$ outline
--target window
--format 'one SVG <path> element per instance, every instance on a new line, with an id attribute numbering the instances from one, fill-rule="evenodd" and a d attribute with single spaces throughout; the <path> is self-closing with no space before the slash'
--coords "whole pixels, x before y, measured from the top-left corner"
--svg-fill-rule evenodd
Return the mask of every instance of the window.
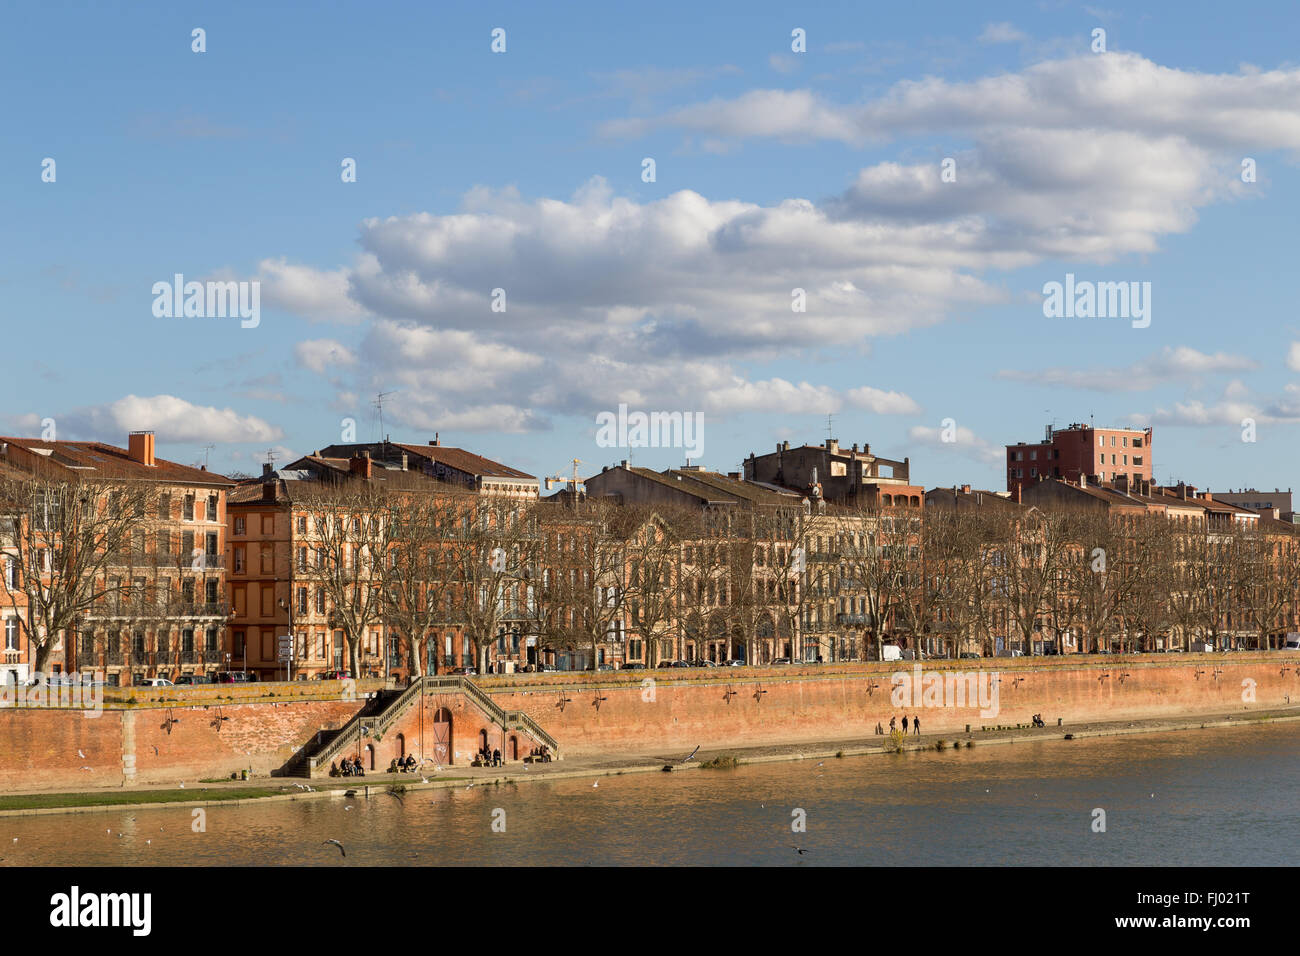
<path id="1" fill-rule="evenodd" d="M 205 553 L 208 558 L 213 558 L 217 556 L 218 552 L 218 533 L 207 533 L 205 541 Z M 209 561 L 209 566 L 215 566 L 215 562 Z"/>
<path id="2" fill-rule="evenodd" d="M 196 516 L 196 499 L 194 494 L 190 493 L 185 496 L 182 516 L 183 520 L 194 520 Z"/>
<path id="3" fill-rule="evenodd" d="M 5 642 L 4 649 L 7 651 L 15 651 L 19 650 L 19 623 L 17 617 L 9 617 L 5 619 L 4 626 Z"/>
<path id="4" fill-rule="evenodd" d="M 297 533 L 302 534 L 307 534 L 307 518 L 304 516 L 298 516 L 296 520 Z"/>
<path id="5" fill-rule="evenodd" d="M 193 655 L 194 651 L 194 630 L 191 628 L 186 628 L 182 630 L 182 653 L 185 655 Z"/>
<path id="6" fill-rule="evenodd" d="M 324 614 L 326 605 L 326 593 L 324 588 L 318 588 L 316 592 L 316 612 L 319 614 Z"/>
<path id="7" fill-rule="evenodd" d="M 1037 460 L 1037 450 L 1030 450 L 1030 460 Z"/>
<path id="8" fill-rule="evenodd" d="M 234 571 L 237 573 L 243 573 L 245 565 L 245 549 L 242 547 L 236 547 L 233 552 L 234 558 Z"/>
<path id="9" fill-rule="evenodd" d="M 299 547 L 298 550 L 297 563 L 297 567 L 300 572 L 305 572 L 307 569 L 307 547 Z"/>
<path id="10" fill-rule="evenodd" d="M 216 495 L 211 495 L 207 498 L 206 511 L 206 520 L 211 521 L 216 521 L 218 514 L 218 501 Z"/>
<path id="11" fill-rule="evenodd" d="M 132 654 L 134 658 L 138 660 L 144 658 L 145 654 L 145 636 L 143 631 L 137 631 L 133 633 L 132 642 Z"/>
<path id="12" fill-rule="evenodd" d="M 157 505 L 157 518 L 161 520 L 171 520 L 171 495 L 168 493 L 159 494 Z"/>
<path id="13" fill-rule="evenodd" d="M 1122 456 L 1122 462 L 1124 465 L 1128 465 L 1128 455 L 1126 454 Z"/>
<path id="14" fill-rule="evenodd" d="M 206 581 L 205 590 L 205 595 L 207 603 L 211 605 L 218 603 L 219 597 L 219 582 L 215 579 L 210 579 Z"/>
<path id="15" fill-rule="evenodd" d="M 297 590 L 297 614 L 302 615 L 306 615 L 308 608 L 308 587 L 299 587 Z"/>
<path id="16" fill-rule="evenodd" d="M 234 534 L 237 536 L 242 536 L 246 534 L 246 518 L 242 516 L 237 516 L 234 520 Z"/>
<path id="17" fill-rule="evenodd" d="M 1122 447 L 1128 447 L 1129 441 L 1128 437 L 1122 437 Z"/>
<path id="18" fill-rule="evenodd" d="M 206 653 L 214 653 L 218 650 L 217 639 L 217 628 L 213 627 L 208 627 L 205 633 L 205 644 L 204 648 Z"/>

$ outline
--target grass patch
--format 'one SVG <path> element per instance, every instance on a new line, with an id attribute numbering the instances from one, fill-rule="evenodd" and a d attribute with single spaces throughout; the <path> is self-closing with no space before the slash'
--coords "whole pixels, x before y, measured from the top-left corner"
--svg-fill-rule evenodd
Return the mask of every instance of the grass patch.
<path id="1" fill-rule="evenodd" d="M 0 796 L 0 810 L 89 807 L 115 805 L 160 804 L 199 800 L 207 802 L 216 802 L 240 799 L 252 799 L 282 794 L 288 791 L 279 788 L 249 787 L 205 791 L 190 789 L 131 791 L 111 791 L 84 793 L 33 794 Z"/>
<path id="2" fill-rule="evenodd" d="M 700 764 L 701 769 L 734 769 L 740 765 L 740 760 L 736 756 L 728 754 L 722 754 Z"/>

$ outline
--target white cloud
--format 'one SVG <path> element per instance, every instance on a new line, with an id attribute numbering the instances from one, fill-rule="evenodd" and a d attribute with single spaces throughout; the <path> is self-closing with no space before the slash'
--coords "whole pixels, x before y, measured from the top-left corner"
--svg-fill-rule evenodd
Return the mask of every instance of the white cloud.
<path id="1" fill-rule="evenodd" d="M 1186 346 L 1169 347 L 1125 366 L 1087 369 L 1076 366 L 1026 370 L 1002 370 L 996 374 L 1000 379 L 1050 387 L 1064 387 L 1106 392 L 1143 391 L 1171 381 L 1187 380 L 1206 375 L 1253 370 L 1258 366 L 1257 362 L 1246 357 L 1222 352 L 1208 354 Z"/>
<path id="2" fill-rule="evenodd" d="M 998 23 L 989 23 L 977 40 L 982 44 L 1002 44 L 1023 42 L 1029 37 L 1008 22 L 1000 22 Z"/>
<path id="3" fill-rule="evenodd" d="M 1289 348 L 1286 360 L 1287 367 L 1293 371 L 1300 371 L 1300 342 L 1292 342 Z"/>
<path id="4" fill-rule="evenodd" d="M 300 366 L 310 371 L 322 373 L 330 366 L 342 366 L 355 364 L 357 360 L 354 354 L 344 345 L 333 339 L 302 340 L 294 346 L 295 358 Z"/>
<path id="5" fill-rule="evenodd" d="M 137 396 L 133 394 L 104 405 L 83 407 L 54 416 L 60 439 L 97 440 L 124 447 L 129 431 L 153 430 L 159 444 L 210 442 L 270 442 L 284 437 L 281 429 L 256 416 L 240 414 L 233 409 L 198 405 L 173 395 Z"/>
<path id="6" fill-rule="evenodd" d="M 949 441 L 944 440 L 948 429 L 925 426 L 913 426 L 908 433 L 909 437 L 913 442 L 926 447 L 928 451 L 941 451 L 959 454 L 987 464 L 1000 463 L 1005 453 L 1003 446 L 996 446 L 981 438 L 970 429 L 964 426 L 958 426 L 953 429 L 952 433 L 955 440 Z"/>

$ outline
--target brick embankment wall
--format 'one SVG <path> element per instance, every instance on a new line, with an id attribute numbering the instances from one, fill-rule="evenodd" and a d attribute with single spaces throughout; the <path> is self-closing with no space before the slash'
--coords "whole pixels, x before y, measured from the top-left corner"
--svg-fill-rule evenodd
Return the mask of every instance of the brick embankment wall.
<path id="1" fill-rule="evenodd" d="M 321 728 L 342 726 L 356 711 L 362 702 L 336 699 L 285 702 L 217 704 L 182 707 L 145 706 L 128 709 L 105 709 L 96 716 L 90 711 L 26 708 L 0 708 L 0 790 L 65 788 L 78 791 L 132 785 L 178 786 L 180 781 L 229 776 L 231 772 L 251 768 L 254 774 L 265 776 L 282 765 Z"/>
<path id="2" fill-rule="evenodd" d="M 619 674 L 585 675 L 583 680 L 565 682 L 552 675 L 541 685 L 505 677 L 483 681 L 503 709 L 526 711 L 559 741 L 566 755 L 687 752 L 696 745 L 713 748 L 827 741 L 872 735 L 878 722 L 888 729 L 890 716 L 920 715 L 925 733 L 1025 724 L 1038 712 L 1048 724 L 1169 717 L 1256 710 L 1300 701 L 1300 655 L 1196 655 L 1128 657 L 1081 664 L 1066 660 L 904 661 L 854 667 L 736 669 L 734 678 L 725 669 L 695 672 L 633 672 L 635 683 Z M 925 698 L 925 676 L 972 675 L 984 685 L 985 701 L 994 705 L 991 680 L 997 679 L 996 707 L 957 706 L 946 696 Z M 906 674 L 917 691 L 903 707 L 894 705 L 895 673 Z M 915 681 L 915 663 L 921 664 L 922 681 Z"/>

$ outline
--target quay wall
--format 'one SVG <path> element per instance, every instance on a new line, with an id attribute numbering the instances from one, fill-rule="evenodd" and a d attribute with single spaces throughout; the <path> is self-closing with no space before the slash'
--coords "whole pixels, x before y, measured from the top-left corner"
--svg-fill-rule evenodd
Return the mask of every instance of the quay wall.
<path id="1" fill-rule="evenodd" d="M 1228 654 L 936 661 L 770 667 L 485 676 L 475 680 L 504 710 L 525 712 L 560 743 L 562 756 L 683 755 L 698 745 L 713 750 L 869 738 L 892 717 L 921 715 L 923 733 L 950 733 L 1029 723 L 1040 712 L 1049 726 L 1114 721 L 1258 711 L 1300 702 L 1300 655 L 1281 652 Z M 0 707 L 0 791 L 192 785 L 202 778 L 224 778 L 244 769 L 261 778 L 281 767 L 320 731 L 341 727 L 364 705 L 366 695 L 332 689 L 266 686 L 220 692 L 204 688 L 191 699 L 172 691 L 107 701 L 98 715 L 70 709 Z M 537 742 L 520 730 L 501 732 L 474 702 L 461 693 L 431 694 L 400 717 L 372 747 L 375 767 L 382 772 L 391 758 L 406 752 L 455 765 L 468 764 L 484 736 L 507 757 L 527 754 Z M 955 706 L 955 701 L 925 696 L 926 676 L 969 675 L 984 686 L 984 699 Z M 916 697 L 895 703 L 896 673 L 917 684 Z M 448 728 L 451 733 L 445 760 L 434 749 Z"/>

